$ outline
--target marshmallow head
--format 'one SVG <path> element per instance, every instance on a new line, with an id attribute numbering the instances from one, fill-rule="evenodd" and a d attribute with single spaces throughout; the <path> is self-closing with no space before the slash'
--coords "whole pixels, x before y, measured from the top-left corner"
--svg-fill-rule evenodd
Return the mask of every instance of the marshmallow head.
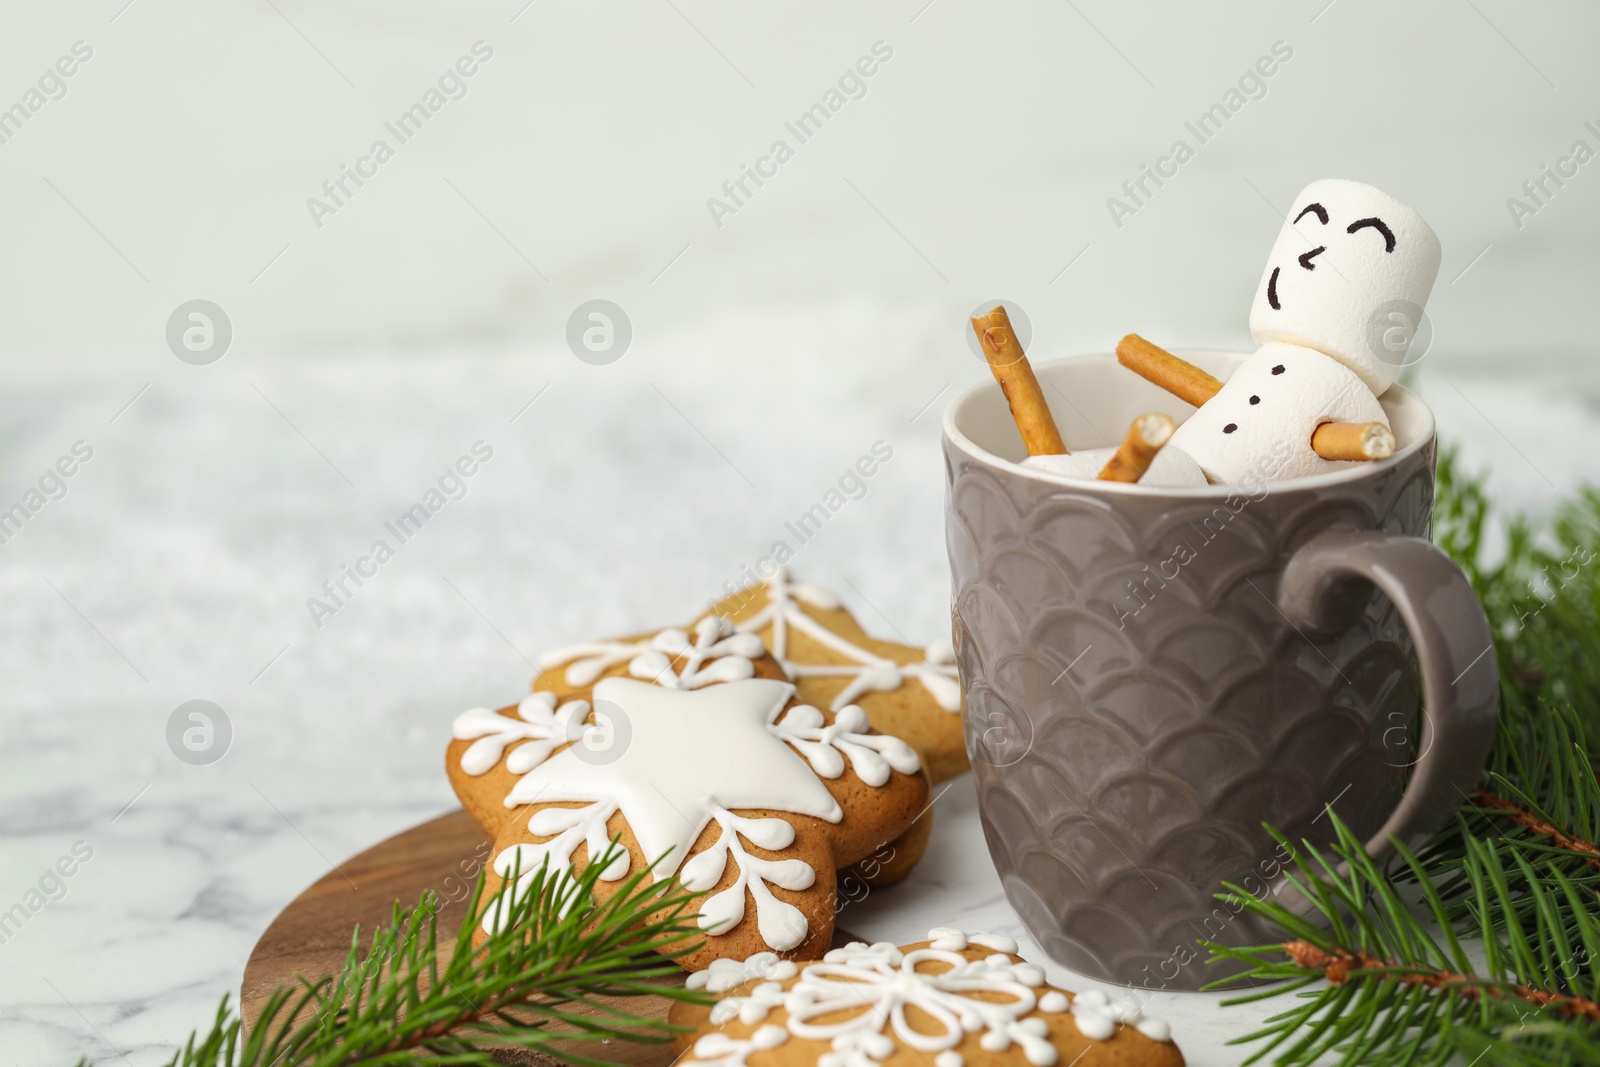
<path id="1" fill-rule="evenodd" d="M 1276 343 L 1265 345 L 1236 369 L 1221 390 L 1180 425 L 1161 454 L 1179 450 L 1191 457 L 1213 484 L 1249 484 L 1319 475 L 1355 465 L 1355 461 L 1324 461 L 1311 447 L 1312 434 L 1324 421 L 1389 423 L 1382 406 L 1365 383 L 1340 362 L 1307 348 Z"/>
<path id="2" fill-rule="evenodd" d="M 1331 178 L 1311 183 L 1297 196 L 1273 249 L 1251 309 L 1250 328 L 1256 343 L 1283 342 L 1314 349 L 1339 361 L 1355 373 L 1376 396 L 1387 390 L 1399 374 L 1440 265 L 1440 245 L 1432 230 L 1415 211 L 1370 185 Z"/>

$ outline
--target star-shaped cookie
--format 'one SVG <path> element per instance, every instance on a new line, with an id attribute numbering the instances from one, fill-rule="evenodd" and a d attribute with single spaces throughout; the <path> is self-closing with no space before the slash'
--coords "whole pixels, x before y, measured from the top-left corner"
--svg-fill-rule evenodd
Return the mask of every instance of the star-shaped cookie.
<path id="1" fill-rule="evenodd" d="M 707 613 L 731 619 L 739 633 L 759 636 L 808 704 L 838 710 L 853 703 L 862 708 L 875 729 L 902 738 L 920 753 L 932 783 L 937 786 L 969 769 L 962 729 L 962 697 L 952 649 L 947 641 L 936 641 L 924 648 L 878 639 L 866 633 L 836 595 L 814 584 L 796 580 L 785 567 L 711 605 Z M 900 838 L 886 842 L 841 875 L 841 897 L 853 897 L 866 887 L 881 888 L 903 881 L 921 858 L 932 831 L 933 813 L 930 807 Z M 541 658 L 541 667 L 573 686 L 594 681 L 601 673 L 652 649 L 649 636 L 588 644 L 550 652 Z"/>
<path id="2" fill-rule="evenodd" d="M 836 872 L 906 833 L 928 802 L 930 787 L 917 752 L 902 740 L 873 730 L 861 708 L 846 705 L 837 711 L 806 703 L 755 634 L 737 632 L 729 621 L 708 615 L 689 632 L 675 628 L 637 639 L 589 647 L 574 670 L 544 672 L 532 693 L 515 707 L 470 710 L 457 718 L 446 767 L 461 801 L 495 841 L 487 890 L 491 895 L 514 870 L 528 878 L 546 861 L 552 869 L 579 869 L 617 837 L 625 850 L 602 873 L 597 889 L 603 896 L 628 875 L 654 863 L 656 877 L 676 875 L 693 900 L 707 943 L 680 961 L 692 970 L 719 958 L 771 950 L 798 959 L 817 959 L 832 941 Z M 498 920 L 492 911 L 482 918 L 487 930 Z"/>
<path id="3" fill-rule="evenodd" d="M 1021 959 L 1011 938 L 942 928 L 930 931 L 929 940 L 901 947 L 857 942 L 828 952 L 820 962 L 792 962 L 768 953 L 739 962 L 723 959 L 690 979 L 690 986 L 721 997 L 711 1005 L 675 1002 L 669 1020 L 689 1032 L 679 1040 L 682 1067 L 993 1067 L 1182 1067 L 1184 1060 L 1165 1023 L 1144 1016 L 1135 1005 L 1093 991 L 1074 995 L 1047 985 L 1042 969 Z"/>

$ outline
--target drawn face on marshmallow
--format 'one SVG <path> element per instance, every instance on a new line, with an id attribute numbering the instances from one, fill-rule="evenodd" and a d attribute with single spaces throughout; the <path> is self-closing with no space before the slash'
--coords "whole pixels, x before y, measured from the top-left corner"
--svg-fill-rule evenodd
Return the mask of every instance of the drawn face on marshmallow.
<path id="1" fill-rule="evenodd" d="M 1350 368 L 1377 396 L 1389 388 L 1402 366 L 1440 265 L 1440 245 L 1434 233 L 1415 211 L 1370 185 L 1330 178 L 1309 184 L 1296 198 L 1271 253 L 1252 307 L 1249 324 L 1256 343 L 1282 342 L 1318 350 Z"/>

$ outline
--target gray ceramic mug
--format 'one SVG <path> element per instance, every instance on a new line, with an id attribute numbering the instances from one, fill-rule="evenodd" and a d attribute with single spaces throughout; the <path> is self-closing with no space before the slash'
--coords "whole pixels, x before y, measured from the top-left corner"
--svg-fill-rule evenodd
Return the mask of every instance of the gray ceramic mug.
<path id="1" fill-rule="evenodd" d="M 1473 788 L 1493 740 L 1498 696 L 1497 665 L 1483 609 L 1462 573 L 1426 539 L 1430 531 L 1436 445 L 1431 411 L 1398 386 L 1382 398 L 1398 441 L 1393 458 L 1310 479 L 1188 489 L 1053 480 L 1018 464 L 1025 451 L 998 386 L 987 381 L 959 396 L 945 413 L 944 434 L 954 639 L 967 706 L 966 733 L 988 845 L 1011 903 L 1048 955 L 1085 975 L 1146 988 L 1193 989 L 1228 973 L 1206 966 L 1197 939 L 1249 945 L 1274 937 L 1248 914 L 1213 899 L 1227 881 L 1289 902 L 1281 872 L 1289 857 L 1262 827 L 1269 822 L 1294 840 L 1331 841 L 1330 809 L 1382 856 L 1391 836 L 1412 844 L 1437 827 Z M 1181 418 L 1193 409 L 1099 354 L 1035 367 L 1069 447 L 1114 444 L 1137 413 L 1160 410 Z M 1242 355 L 1191 351 L 1184 357 L 1224 379 Z"/>

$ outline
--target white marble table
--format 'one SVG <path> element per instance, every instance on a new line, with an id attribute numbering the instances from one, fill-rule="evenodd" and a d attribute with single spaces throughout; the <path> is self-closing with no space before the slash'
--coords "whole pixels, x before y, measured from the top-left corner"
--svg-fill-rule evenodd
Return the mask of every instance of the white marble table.
<path id="1" fill-rule="evenodd" d="M 337 860 L 452 806 L 441 763 L 447 725 L 457 710 L 520 692 L 536 652 L 557 642 L 685 618 L 765 549 L 878 439 L 891 443 L 894 458 L 795 558 L 797 571 L 843 591 L 869 627 L 929 639 L 947 624 L 937 412 L 951 392 L 985 373 L 951 337 L 952 324 L 921 306 L 818 306 L 743 312 L 644 337 L 623 362 L 601 369 L 580 364 L 556 341 L 528 347 L 376 352 L 242 352 L 206 369 L 183 366 L 163 353 L 126 353 L 7 368 L 0 393 L 0 507 L 7 507 L 80 439 L 94 454 L 0 552 L 0 908 L 41 903 L 0 945 L 0 1064 L 68 1063 L 80 1054 L 137 1067 L 162 1062 L 238 983 L 249 949 L 278 909 Z M 1425 363 L 1423 389 L 1474 464 L 1492 464 L 1500 498 L 1539 508 L 1577 481 L 1600 442 L 1590 378 L 1557 365 L 1516 377 Z M 983 851 L 970 782 L 960 781 L 938 801 L 938 834 L 911 884 L 852 905 L 846 924 L 871 937 L 904 941 L 940 924 L 1021 932 Z M 479 439 L 495 449 L 467 489 L 318 629 L 305 603 Z M 1196 1065 L 1234 1062 L 1222 1045 L 1267 1009 L 1216 1010 L 1215 997 L 1166 993 L 1155 1001 Z M 205 767 L 179 761 L 165 734 L 174 708 L 196 698 L 222 706 L 233 730 L 226 757 Z M 44 875 L 78 844 L 92 855 L 58 883 Z M 1571 414 L 1580 439 L 1558 444 L 1544 431 L 1553 415 Z"/>

